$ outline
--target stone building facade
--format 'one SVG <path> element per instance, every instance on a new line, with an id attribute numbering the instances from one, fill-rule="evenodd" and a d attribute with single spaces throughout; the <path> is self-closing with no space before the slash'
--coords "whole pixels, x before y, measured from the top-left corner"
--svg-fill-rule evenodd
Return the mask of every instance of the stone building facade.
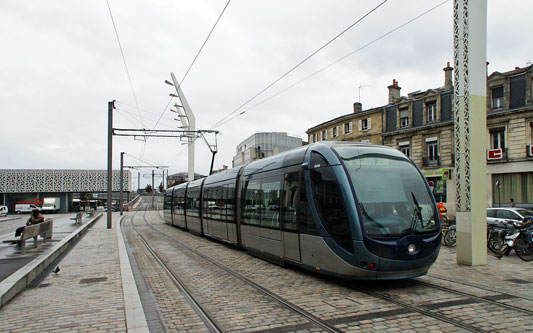
<path id="1" fill-rule="evenodd" d="M 401 96 L 401 88 L 396 80 L 388 87 L 389 97 L 387 105 L 369 110 L 361 110 L 336 118 L 308 129 L 309 142 L 328 140 L 367 142 L 393 147 L 401 151 L 416 163 L 432 187 L 436 200 L 445 202 L 449 209 L 450 215 L 454 215 L 455 201 L 454 160 L 453 92 L 452 69 L 448 64 L 444 69 L 444 85 L 438 88 L 410 93 L 406 96 Z M 509 199 L 513 198 L 518 206 L 533 207 L 533 65 L 503 73 L 493 72 L 487 79 L 487 206 L 508 205 Z M 347 122 L 357 123 L 371 114 L 372 127 L 366 131 L 355 131 L 348 135 L 330 136 L 333 129 Z M 321 135 L 326 130 L 327 136 Z"/>

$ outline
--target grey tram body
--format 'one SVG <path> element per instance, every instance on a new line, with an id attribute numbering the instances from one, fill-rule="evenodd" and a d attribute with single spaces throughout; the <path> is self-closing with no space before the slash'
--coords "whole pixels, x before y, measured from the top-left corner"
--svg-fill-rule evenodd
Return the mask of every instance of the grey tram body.
<path id="1" fill-rule="evenodd" d="M 356 195 L 357 184 L 353 184 L 344 165 L 331 146 L 370 147 L 381 150 L 386 154 L 397 154 L 395 150 L 387 147 L 348 143 L 327 143 L 312 144 L 257 161 L 243 167 L 229 170 L 168 189 L 165 195 L 165 222 L 195 233 L 243 248 L 252 254 L 279 264 L 290 264 L 321 273 L 356 279 L 397 279 L 424 275 L 436 259 L 440 248 L 440 226 L 432 233 L 421 236 L 407 235 L 393 244 L 389 241 L 375 241 L 365 237 Z M 347 240 L 341 241 L 329 235 L 315 204 L 311 173 L 313 169 L 322 167 L 311 159 L 317 153 L 323 158 L 338 189 L 336 197 L 344 202 Z M 425 250 L 414 256 L 405 256 L 407 243 L 412 243 Z M 430 191 L 424 178 L 422 191 Z M 268 197 L 271 193 L 280 193 L 278 198 Z M 260 200 L 255 200 L 254 195 L 260 195 Z M 422 178 L 420 171 L 410 162 Z M 431 195 L 432 205 L 437 206 Z M 368 263 L 373 263 L 374 267 L 368 267 Z"/>

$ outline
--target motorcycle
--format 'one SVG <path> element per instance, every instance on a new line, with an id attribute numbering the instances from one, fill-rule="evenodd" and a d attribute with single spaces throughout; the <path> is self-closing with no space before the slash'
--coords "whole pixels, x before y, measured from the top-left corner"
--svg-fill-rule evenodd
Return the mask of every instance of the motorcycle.
<path id="1" fill-rule="evenodd" d="M 522 222 L 510 221 L 501 222 L 497 225 L 489 225 L 487 230 L 488 232 L 488 236 L 487 245 L 490 251 L 496 254 L 501 258 L 504 254 L 507 255 L 514 249 L 520 259 L 527 261 L 533 260 L 533 218 L 525 218 Z"/>

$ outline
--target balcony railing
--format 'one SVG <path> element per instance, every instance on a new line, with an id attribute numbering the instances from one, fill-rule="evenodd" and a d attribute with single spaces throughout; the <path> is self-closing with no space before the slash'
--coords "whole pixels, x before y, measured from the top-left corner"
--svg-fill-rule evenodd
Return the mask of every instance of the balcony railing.
<path id="1" fill-rule="evenodd" d="M 427 157 L 423 157 L 423 163 L 422 163 L 424 167 L 436 167 L 440 166 L 440 158 L 439 156 L 431 158 Z"/>

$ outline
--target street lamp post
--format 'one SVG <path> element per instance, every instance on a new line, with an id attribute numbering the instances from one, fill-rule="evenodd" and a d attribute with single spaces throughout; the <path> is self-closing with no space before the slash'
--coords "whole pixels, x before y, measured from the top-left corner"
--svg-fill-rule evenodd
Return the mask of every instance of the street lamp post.
<path id="1" fill-rule="evenodd" d="M 190 133 L 188 137 L 188 180 L 193 182 L 194 178 L 194 169 L 195 147 L 195 136 L 191 134 L 196 130 L 195 123 L 195 117 L 174 74 L 172 71 L 170 74 L 173 82 L 166 81 L 164 82 L 168 84 L 174 86 L 178 97 L 181 101 L 181 105 L 176 105 L 179 117 L 183 125 Z M 182 107 L 185 115 L 180 112 Z"/>

